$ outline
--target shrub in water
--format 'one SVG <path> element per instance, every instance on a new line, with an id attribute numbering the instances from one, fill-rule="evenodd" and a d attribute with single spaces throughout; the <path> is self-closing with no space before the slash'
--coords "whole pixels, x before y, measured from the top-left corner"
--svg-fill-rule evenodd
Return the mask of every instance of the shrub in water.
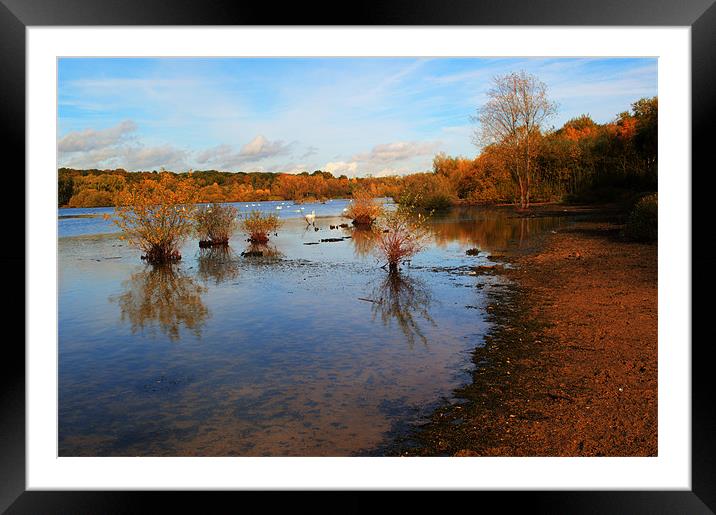
<path id="1" fill-rule="evenodd" d="M 274 233 L 282 226 L 282 222 L 275 214 L 265 214 L 257 210 L 253 210 L 244 216 L 241 222 L 241 228 L 249 237 L 249 242 L 264 244 L 268 242 L 270 233 Z"/>
<path id="2" fill-rule="evenodd" d="M 658 209 L 657 194 L 652 194 L 641 198 L 636 204 L 629 216 L 624 231 L 625 236 L 629 239 L 636 241 L 655 241 L 658 236 Z"/>
<path id="3" fill-rule="evenodd" d="M 213 203 L 198 208 L 195 213 L 195 231 L 200 241 L 200 247 L 207 247 L 221 245 L 228 245 L 229 240 L 234 231 L 236 225 L 237 209 L 231 206 L 227 206 L 217 203 Z"/>
<path id="4" fill-rule="evenodd" d="M 141 257 L 154 264 L 172 262 L 180 259 L 179 246 L 191 233 L 193 226 L 193 214 L 196 191 L 191 182 L 176 182 L 167 176 L 158 181 L 144 180 L 131 188 L 120 192 L 116 197 L 115 218 L 114 222 L 122 231 L 122 238 L 130 245 L 140 249 L 145 254 Z"/>
<path id="5" fill-rule="evenodd" d="M 397 273 L 400 262 L 410 258 L 423 249 L 427 243 L 430 235 L 427 225 L 427 217 L 421 213 L 416 214 L 414 209 L 400 204 L 395 210 L 385 212 L 378 221 L 380 230 L 377 234 L 376 243 L 376 251 L 378 255 L 386 260 L 390 273 Z"/>
<path id="6" fill-rule="evenodd" d="M 380 205 L 376 202 L 371 194 L 366 189 L 355 189 L 352 195 L 353 199 L 344 216 L 348 218 L 352 219 L 354 226 L 370 226 L 380 216 L 382 209 Z"/>

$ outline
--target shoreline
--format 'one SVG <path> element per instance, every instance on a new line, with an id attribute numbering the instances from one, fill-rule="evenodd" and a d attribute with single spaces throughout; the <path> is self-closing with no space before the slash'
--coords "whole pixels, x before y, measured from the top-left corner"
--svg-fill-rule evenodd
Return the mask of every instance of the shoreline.
<path id="1" fill-rule="evenodd" d="M 499 271 L 510 283 L 489 292 L 488 318 L 493 325 L 482 346 L 473 350 L 473 382 L 453 392 L 457 402 L 440 405 L 427 422 L 394 441 L 386 454 L 405 456 L 657 456 L 657 245 L 624 241 L 620 235 L 624 214 L 611 206 L 588 207 L 555 205 L 536 210 L 528 216 L 553 216 L 557 207 L 562 215 L 579 215 L 572 226 L 554 231 L 532 249 L 512 257 L 500 258 L 513 266 Z"/>

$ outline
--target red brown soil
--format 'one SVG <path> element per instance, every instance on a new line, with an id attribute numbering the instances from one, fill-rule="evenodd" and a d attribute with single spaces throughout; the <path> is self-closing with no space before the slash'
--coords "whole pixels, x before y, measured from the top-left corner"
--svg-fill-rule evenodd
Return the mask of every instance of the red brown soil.
<path id="1" fill-rule="evenodd" d="M 476 364 L 472 384 L 455 393 L 466 402 L 441 407 L 408 443 L 399 444 L 397 452 L 403 455 L 494 456 L 657 456 L 657 245 L 623 242 L 616 219 L 594 216 L 550 235 L 537 251 L 513 259 L 515 267 L 504 271 L 514 284 L 505 291 L 492 295 L 488 310 L 495 325 L 483 347 L 476 350 L 473 358 Z"/>

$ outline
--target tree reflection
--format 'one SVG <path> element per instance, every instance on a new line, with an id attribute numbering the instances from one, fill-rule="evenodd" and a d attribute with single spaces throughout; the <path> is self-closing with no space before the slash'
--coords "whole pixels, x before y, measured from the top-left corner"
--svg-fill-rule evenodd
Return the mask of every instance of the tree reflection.
<path id="1" fill-rule="evenodd" d="M 215 246 L 206 248 L 200 249 L 197 261 L 198 265 L 197 276 L 206 283 L 212 280 L 217 284 L 238 278 L 239 272 L 239 265 L 235 253 L 227 246 Z"/>
<path id="2" fill-rule="evenodd" d="M 271 260 L 279 259 L 283 254 L 274 246 L 269 244 L 251 243 L 240 255 L 246 258 L 265 258 Z"/>
<path id="3" fill-rule="evenodd" d="M 355 255 L 360 257 L 364 257 L 371 254 L 376 244 L 376 229 L 372 228 L 356 228 L 350 233 Z"/>
<path id="4" fill-rule="evenodd" d="M 122 321 L 130 321 L 132 334 L 150 328 L 153 332 L 157 326 L 173 341 L 179 340 L 181 325 L 192 331 L 198 337 L 201 333 L 201 329 L 210 313 L 202 301 L 202 294 L 207 290 L 173 265 L 162 265 L 147 268 L 131 275 L 129 279 L 123 283 L 124 293 L 110 299 L 120 305 Z"/>
<path id="5" fill-rule="evenodd" d="M 372 297 L 373 305 L 372 309 L 373 321 L 379 315 L 384 324 L 388 325 L 394 319 L 406 337 L 411 348 L 417 339 L 427 346 L 427 340 L 420 327 L 418 321 L 422 319 L 432 325 L 436 325 L 430 314 L 429 309 L 432 302 L 432 297 L 427 287 L 418 279 L 396 273 L 388 273 L 374 291 Z"/>
<path id="6" fill-rule="evenodd" d="M 513 246 L 522 247 L 529 244 L 533 236 L 561 226 L 565 223 L 563 219 L 556 217 L 544 217 L 530 218 L 519 216 L 508 210 L 495 210 L 468 208 L 456 208 L 434 220 L 431 228 L 437 245 L 442 246 L 455 242 L 487 250 L 505 250 Z"/>

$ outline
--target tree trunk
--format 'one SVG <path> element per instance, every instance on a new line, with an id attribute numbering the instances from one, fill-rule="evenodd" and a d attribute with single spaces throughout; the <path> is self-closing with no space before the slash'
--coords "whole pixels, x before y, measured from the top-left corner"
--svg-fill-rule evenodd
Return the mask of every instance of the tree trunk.
<path id="1" fill-rule="evenodd" d="M 531 165 L 530 158 L 530 146 L 529 133 L 528 131 L 527 140 L 526 167 L 526 185 L 525 198 L 526 196 L 525 208 L 529 208 L 530 196 L 530 180 L 531 176 L 530 165 Z"/>

